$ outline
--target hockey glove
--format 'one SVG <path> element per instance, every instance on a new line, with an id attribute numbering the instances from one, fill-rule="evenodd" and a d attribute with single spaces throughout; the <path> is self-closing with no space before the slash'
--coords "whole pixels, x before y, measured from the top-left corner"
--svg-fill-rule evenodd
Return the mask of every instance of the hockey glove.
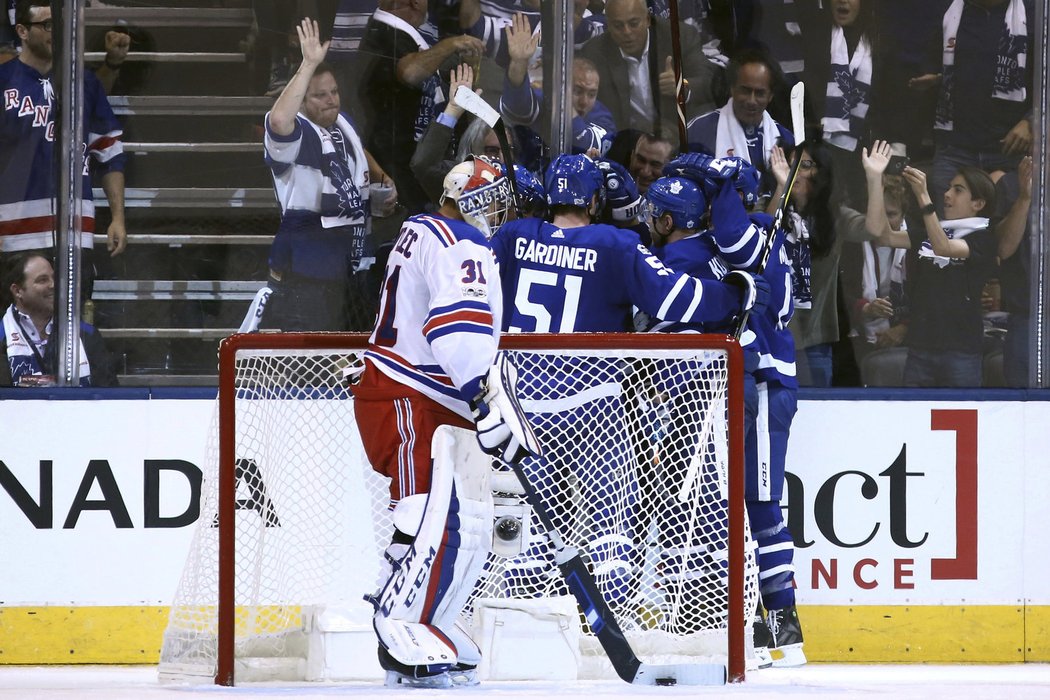
<path id="1" fill-rule="evenodd" d="M 710 159 L 707 165 L 706 177 L 717 180 L 731 180 L 740 172 L 741 168 L 742 159 L 738 157 L 729 156 L 727 157 Z"/>
<path id="2" fill-rule="evenodd" d="M 684 153 L 666 164 L 662 172 L 663 176 L 679 176 L 688 178 L 699 185 L 709 176 L 708 165 L 713 159 L 710 155 L 699 153 Z"/>
<path id="3" fill-rule="evenodd" d="M 536 456 L 540 454 L 539 444 L 517 400 L 516 389 L 516 368 L 500 353 L 495 364 L 490 368 L 487 378 L 481 382 L 481 391 L 470 403 L 477 430 L 477 438 L 483 452 L 509 463 L 516 464 L 529 455 Z"/>
<path id="4" fill-rule="evenodd" d="M 764 277 L 740 271 L 731 271 L 722 278 L 722 281 L 742 289 L 743 295 L 741 311 L 749 311 L 753 314 L 761 314 L 769 303 L 771 290 L 769 283 Z"/>

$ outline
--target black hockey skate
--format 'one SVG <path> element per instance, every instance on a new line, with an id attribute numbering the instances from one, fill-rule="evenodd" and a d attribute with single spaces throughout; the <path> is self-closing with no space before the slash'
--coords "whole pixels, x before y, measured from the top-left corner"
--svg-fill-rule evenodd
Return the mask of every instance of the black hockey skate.
<path id="1" fill-rule="evenodd" d="M 774 644 L 770 646 L 770 653 L 773 667 L 794 667 L 803 665 L 807 662 L 803 650 L 803 637 L 795 604 L 783 609 L 767 611 L 766 622 Z"/>
<path id="2" fill-rule="evenodd" d="M 770 668 L 773 664 L 771 650 L 775 645 L 775 641 L 769 629 L 761 602 L 756 607 L 752 624 L 753 644 L 758 669 Z"/>

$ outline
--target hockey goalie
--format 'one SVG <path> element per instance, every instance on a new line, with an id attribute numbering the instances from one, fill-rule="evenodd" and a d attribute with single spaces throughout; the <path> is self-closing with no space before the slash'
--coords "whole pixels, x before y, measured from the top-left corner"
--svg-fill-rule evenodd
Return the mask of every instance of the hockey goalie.
<path id="1" fill-rule="evenodd" d="M 457 619 L 484 566 L 491 547 L 493 506 L 489 481 L 490 461 L 474 447 L 474 432 L 483 452 L 512 462 L 539 451 L 527 423 L 522 418 L 506 374 L 495 370 L 501 310 L 500 276 L 487 239 L 505 218 L 511 192 L 505 176 L 484 157 L 470 157 L 447 173 L 439 211 L 406 220 L 388 260 L 379 315 L 366 352 L 365 371 L 352 390 L 356 401 L 355 415 L 369 461 L 375 470 L 391 477 L 390 498 L 395 531 L 386 551 L 380 587 L 373 599 L 379 659 L 391 686 L 447 687 L 476 683 L 480 650 Z"/>

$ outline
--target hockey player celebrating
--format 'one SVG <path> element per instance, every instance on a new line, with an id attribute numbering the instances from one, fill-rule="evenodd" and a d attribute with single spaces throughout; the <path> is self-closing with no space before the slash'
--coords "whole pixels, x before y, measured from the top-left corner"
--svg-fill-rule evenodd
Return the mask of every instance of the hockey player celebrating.
<path id="1" fill-rule="evenodd" d="M 487 239 L 506 215 L 511 192 L 506 178 L 484 157 L 473 157 L 453 167 L 445 178 L 439 211 L 406 220 L 387 262 L 378 319 L 365 354 L 365 371 L 353 388 L 356 418 L 368 459 L 375 470 L 389 476 L 395 533 L 386 551 L 387 575 L 374 599 L 380 664 L 387 672 L 387 685 L 437 687 L 477 683 L 473 668 L 480 659 L 480 649 L 455 622 L 486 561 L 492 538 L 492 504 L 488 478 L 491 462 L 471 448 L 474 428 L 483 451 L 511 462 L 538 451 L 535 439 L 515 406 L 513 381 L 508 387 L 496 361 L 502 307 L 499 272 Z"/>
<path id="2" fill-rule="evenodd" d="M 544 179 L 550 220 L 524 219 L 507 223 L 493 238 L 493 250 L 500 263 L 504 297 L 504 329 L 513 332 L 622 332 L 630 329 L 632 305 L 655 315 L 689 321 L 728 321 L 745 309 L 763 307 L 769 287 L 745 272 L 727 274 L 725 281 L 703 280 L 677 273 L 663 265 L 641 242 L 634 231 L 594 222 L 603 206 L 606 178 L 594 161 L 583 155 L 562 155 L 550 164 Z M 544 427 L 546 452 L 560 456 L 527 464 L 540 491 L 559 492 L 568 487 L 559 480 L 570 474 L 587 513 L 573 513 L 571 523 L 557 522 L 560 531 L 587 551 L 601 592 L 614 610 L 627 605 L 639 553 L 632 548 L 634 512 L 610 512 L 602 507 L 604 495 L 617 489 L 634 490 L 625 461 L 633 454 L 627 433 L 603 441 L 586 432 L 593 426 L 613 430 L 600 416 L 623 414 L 622 396 L 597 389 L 585 360 L 568 358 L 559 364 L 559 390 L 576 398 L 563 407 L 533 418 Z M 536 387 L 521 385 L 522 402 L 542 398 Z M 580 464 L 602 464 L 601 470 L 580 469 Z M 628 366 L 619 382 L 630 383 Z M 629 492 L 624 501 L 633 504 Z"/>
<path id="3" fill-rule="evenodd" d="M 792 315 L 791 266 L 783 246 L 783 231 L 776 232 L 763 275 L 772 288 L 767 308 L 751 313 L 741 338 L 745 353 L 745 499 L 753 539 L 757 542 L 761 602 L 754 626 L 754 645 L 761 661 L 778 666 L 797 666 L 806 662 L 802 647 L 803 640 L 794 600 L 793 540 L 783 521 L 781 506 L 788 434 L 797 406 L 793 339 L 786 326 Z M 669 164 L 664 171 L 687 176 L 661 178 L 651 188 L 652 235 L 664 245 L 655 249 L 665 264 L 699 276 L 717 276 L 733 266 L 755 269 L 773 219 L 765 213 L 748 214 L 746 207 L 758 202 L 759 176 L 752 166 L 738 159 L 714 159 L 698 154 L 687 154 Z M 696 196 L 702 200 L 704 190 L 716 191 L 711 208 L 711 229 L 699 233 L 692 224 L 697 212 Z M 683 330 L 681 325 L 665 322 L 656 324 L 654 330 L 677 332 Z M 723 330 L 709 325 L 705 330 Z"/>
<path id="4" fill-rule="evenodd" d="M 512 332 L 612 332 L 628 330 L 632 305 L 663 318 L 700 322 L 727 321 L 745 309 L 763 308 L 769 287 L 746 272 L 733 272 L 721 282 L 691 278 L 666 267 L 628 230 L 594 222 L 604 203 L 605 179 L 597 164 L 585 155 L 561 155 L 550 164 L 544 177 L 550 221 L 524 219 L 507 223 L 492 240 L 493 251 L 501 265 L 505 307 L 504 327 Z"/>

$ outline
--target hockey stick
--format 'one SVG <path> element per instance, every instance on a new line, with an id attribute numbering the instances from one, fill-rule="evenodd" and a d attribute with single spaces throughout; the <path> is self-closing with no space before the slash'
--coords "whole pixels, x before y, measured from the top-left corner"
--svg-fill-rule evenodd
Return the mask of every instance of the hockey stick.
<path id="1" fill-rule="evenodd" d="M 727 679 L 727 670 L 725 664 L 680 664 L 658 665 L 643 663 L 635 654 L 598 587 L 579 550 L 566 544 L 557 529 L 540 496 L 520 463 L 508 463 L 517 476 L 529 504 L 546 531 L 554 550 L 554 557 L 569 589 L 619 677 L 627 683 L 642 685 L 724 685 Z"/>
<path id="2" fill-rule="evenodd" d="M 635 654 L 598 587 L 579 550 L 566 545 L 553 523 L 540 497 L 520 464 L 510 464 L 518 478 L 530 505 L 547 532 L 554 550 L 554 557 L 569 589 L 619 677 L 627 683 L 642 685 L 722 685 L 726 683 L 727 674 L 725 665 L 716 663 L 704 664 L 677 664 L 659 665 L 643 663 Z"/>
<path id="3" fill-rule="evenodd" d="M 782 227 L 787 205 L 801 164 L 802 146 L 805 139 L 804 104 L 804 84 L 800 81 L 790 90 L 790 109 L 792 124 L 792 132 L 795 143 L 795 151 L 793 155 L 786 184 L 773 217 L 771 226 L 767 233 L 767 238 L 756 269 L 759 275 L 765 270 L 775 239 Z M 750 313 L 748 309 L 742 313 L 733 336 L 739 339 L 746 328 Z"/>
<path id="4" fill-rule="evenodd" d="M 671 34 L 672 50 L 671 54 L 676 86 L 675 91 L 680 149 L 685 150 L 687 142 L 687 120 L 685 110 L 684 78 L 682 70 L 681 49 L 678 0 L 669 0 L 669 18 Z"/>
<path id="5" fill-rule="evenodd" d="M 514 163 L 513 151 L 507 138 L 505 125 L 500 114 L 471 89 L 464 85 L 460 85 L 453 98 L 455 104 L 484 122 L 494 131 L 497 137 L 503 157 L 505 174 L 509 182 L 515 212 L 518 218 L 522 218 L 523 214 L 513 167 Z"/>

